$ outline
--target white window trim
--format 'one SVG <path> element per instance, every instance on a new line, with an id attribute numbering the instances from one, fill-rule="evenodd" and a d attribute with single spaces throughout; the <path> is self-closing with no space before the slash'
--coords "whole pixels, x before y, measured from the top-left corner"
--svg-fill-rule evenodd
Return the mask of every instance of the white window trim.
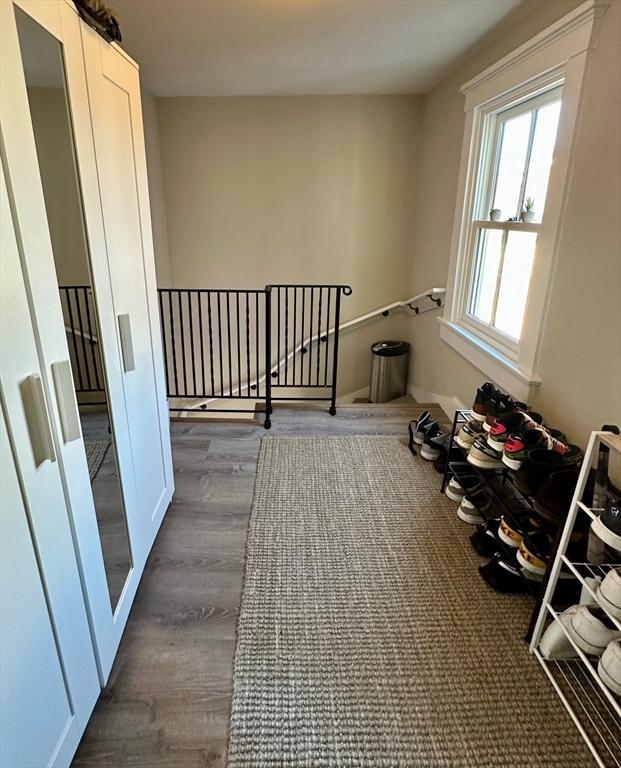
<path id="1" fill-rule="evenodd" d="M 583 81 L 589 50 L 594 48 L 598 23 L 608 4 L 608 0 L 588 0 L 568 14 L 462 86 L 465 97 L 465 121 L 444 316 L 439 318 L 441 338 L 499 385 L 521 400 L 528 401 L 541 381 L 537 374 L 537 360 L 546 314 L 572 166 L 573 147 L 579 115 Z M 538 240 L 520 343 L 513 348 L 490 343 L 473 323 L 464 322 L 464 310 L 468 287 L 468 272 L 474 225 L 473 220 L 477 205 L 477 177 L 487 115 L 510 97 L 517 102 L 528 94 L 551 87 L 555 83 L 563 83 L 563 98 L 554 157 L 549 179 L 545 210 L 542 222 L 536 225 Z"/>

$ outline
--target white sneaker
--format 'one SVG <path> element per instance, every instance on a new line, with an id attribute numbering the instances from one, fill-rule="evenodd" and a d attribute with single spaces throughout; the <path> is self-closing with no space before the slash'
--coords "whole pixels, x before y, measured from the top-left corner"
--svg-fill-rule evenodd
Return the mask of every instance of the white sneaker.
<path id="1" fill-rule="evenodd" d="M 621 622 L 621 567 L 608 572 L 597 590 L 596 597 L 598 604 L 609 614 Z"/>
<path id="2" fill-rule="evenodd" d="M 611 629 L 599 618 L 594 613 L 597 609 L 586 606 L 579 606 L 577 611 L 572 616 L 569 631 L 573 640 L 585 653 L 598 656 L 602 654 L 611 641 L 621 638 L 621 631 Z"/>
<path id="3" fill-rule="evenodd" d="M 605 649 L 598 663 L 598 673 L 600 678 L 609 689 L 618 696 L 621 696 L 621 643 L 618 641 L 612 641 Z"/>
<path id="4" fill-rule="evenodd" d="M 539 645 L 540 652 L 545 659 L 564 659 L 576 657 L 577 653 L 563 629 L 555 619 L 544 632 Z M 572 617 L 581 606 L 575 605 L 567 609 L 559 615 L 559 621 L 569 633 Z"/>

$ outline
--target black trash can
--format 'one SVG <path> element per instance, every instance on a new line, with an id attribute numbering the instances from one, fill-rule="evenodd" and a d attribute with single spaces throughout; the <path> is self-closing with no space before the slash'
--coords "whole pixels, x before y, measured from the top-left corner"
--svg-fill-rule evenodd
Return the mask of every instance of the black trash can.
<path id="1" fill-rule="evenodd" d="M 409 343 L 401 341 L 380 341 L 372 345 L 372 365 L 370 391 L 370 401 L 374 403 L 382 403 L 391 401 L 406 394 L 410 351 Z"/>

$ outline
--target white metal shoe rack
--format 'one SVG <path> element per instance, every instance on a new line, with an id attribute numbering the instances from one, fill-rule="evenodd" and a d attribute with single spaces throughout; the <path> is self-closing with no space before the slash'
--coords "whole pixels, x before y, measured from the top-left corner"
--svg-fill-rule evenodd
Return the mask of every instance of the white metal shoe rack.
<path id="1" fill-rule="evenodd" d="M 598 431 L 591 434 L 578 482 L 545 592 L 530 644 L 530 650 L 538 659 L 591 751 L 598 765 L 604 768 L 621 768 L 621 703 L 599 677 L 597 669 L 597 659 L 587 656 L 575 643 L 559 619 L 560 615 L 551 603 L 561 568 L 571 571 L 595 601 L 595 593 L 585 578 L 596 576 L 604 577 L 610 569 L 621 567 L 620 563 L 574 563 L 565 555 L 578 515 L 584 513 L 594 520 L 601 512 L 597 491 L 594 500 L 594 508 L 588 507 L 581 501 L 594 458 L 613 451 L 621 455 L 621 436 L 607 432 Z M 576 657 L 569 659 L 545 659 L 539 651 L 539 643 L 549 617 L 558 622 L 576 652 Z M 621 631 L 621 622 L 610 615 L 611 620 Z"/>

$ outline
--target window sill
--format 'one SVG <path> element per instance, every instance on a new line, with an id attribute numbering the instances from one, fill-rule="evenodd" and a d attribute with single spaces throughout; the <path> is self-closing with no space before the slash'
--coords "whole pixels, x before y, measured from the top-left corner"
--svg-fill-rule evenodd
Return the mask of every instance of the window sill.
<path id="1" fill-rule="evenodd" d="M 518 363 L 503 355 L 497 350 L 463 327 L 442 318 L 437 318 L 441 325 L 440 335 L 442 340 L 446 343 L 503 389 L 519 400 L 529 402 L 541 381 L 532 371 L 527 371 L 520 367 Z"/>

